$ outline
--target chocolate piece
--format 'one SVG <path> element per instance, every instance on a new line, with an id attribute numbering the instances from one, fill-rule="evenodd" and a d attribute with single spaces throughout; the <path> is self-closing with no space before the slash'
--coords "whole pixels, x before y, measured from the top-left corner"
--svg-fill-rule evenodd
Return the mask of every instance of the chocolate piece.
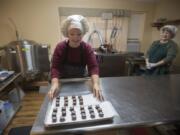
<path id="1" fill-rule="evenodd" d="M 52 117 L 56 117 L 57 112 L 56 114 L 56 112 L 52 112 Z"/>
<path id="2" fill-rule="evenodd" d="M 81 110 L 81 114 L 86 112 L 85 111 L 85 110 Z"/>
<path id="3" fill-rule="evenodd" d="M 56 99 L 59 100 L 60 98 L 60 96 L 57 96 Z"/>
<path id="4" fill-rule="evenodd" d="M 80 110 L 84 110 L 84 106 L 80 106 Z"/>
<path id="5" fill-rule="evenodd" d="M 75 115 L 77 113 L 75 111 L 71 111 L 71 115 Z"/>
<path id="6" fill-rule="evenodd" d="M 104 116 L 103 112 L 99 112 L 99 117 L 103 117 Z"/>
<path id="7" fill-rule="evenodd" d="M 100 105 L 96 105 L 95 107 L 96 109 L 100 108 Z"/>
<path id="8" fill-rule="evenodd" d="M 82 119 L 86 119 L 86 114 L 85 113 L 81 113 L 81 117 Z"/>
<path id="9" fill-rule="evenodd" d="M 66 111 L 62 111 L 62 116 L 66 116 Z"/>
<path id="10" fill-rule="evenodd" d="M 62 107 L 61 110 L 62 111 L 66 111 L 66 107 Z"/>
<path id="11" fill-rule="evenodd" d="M 57 117 L 52 117 L 52 121 L 54 124 L 57 120 Z"/>
<path id="12" fill-rule="evenodd" d="M 68 106 L 68 102 L 64 102 L 64 107 L 67 106 Z"/>
<path id="13" fill-rule="evenodd" d="M 70 107 L 70 111 L 74 111 L 74 107 Z"/>
<path id="14" fill-rule="evenodd" d="M 68 99 L 64 99 L 64 102 L 68 102 Z"/>
<path id="15" fill-rule="evenodd" d="M 57 114 L 57 108 L 55 108 L 54 107 L 53 112 L 56 112 Z"/>
<path id="16" fill-rule="evenodd" d="M 72 120 L 75 121 L 76 119 L 76 115 L 72 115 Z"/>
<path id="17" fill-rule="evenodd" d="M 89 105 L 88 108 L 89 110 L 92 109 L 92 105 Z"/>
<path id="18" fill-rule="evenodd" d="M 58 99 L 56 99 L 56 103 L 59 103 L 61 101 Z"/>
<path id="19" fill-rule="evenodd" d="M 97 109 L 98 112 L 102 112 L 102 109 L 100 108 Z"/>
<path id="20" fill-rule="evenodd" d="M 83 99 L 79 99 L 79 102 L 83 102 Z"/>
<path id="21" fill-rule="evenodd" d="M 65 107 L 66 106 L 68 105 L 68 101 L 65 100 L 64 103 Z"/>
<path id="22" fill-rule="evenodd" d="M 89 109 L 90 114 L 91 113 L 94 113 L 94 110 L 93 109 Z"/>
<path id="23" fill-rule="evenodd" d="M 67 100 L 69 98 L 66 96 L 65 95 L 64 100 Z"/>
<path id="24" fill-rule="evenodd" d="M 79 97 L 78 95 L 78 99 L 82 99 L 82 98 L 81 94 Z"/>
<path id="25" fill-rule="evenodd" d="M 76 102 L 76 99 L 73 99 L 73 102 Z"/>
<path id="26" fill-rule="evenodd" d="M 83 105 L 83 101 L 79 101 L 79 104 L 82 105 Z"/>
<path id="27" fill-rule="evenodd" d="M 94 113 L 90 113 L 90 117 L 93 118 L 95 118 L 95 114 Z"/>
<path id="28" fill-rule="evenodd" d="M 76 104 L 77 103 L 73 101 L 73 105 L 75 106 Z"/>
<path id="29" fill-rule="evenodd" d="M 58 103 L 56 103 L 56 107 L 59 107 L 61 105 Z"/>
<path id="30" fill-rule="evenodd" d="M 64 122 L 65 121 L 65 117 L 60 116 L 62 117 L 60 117 L 60 122 Z"/>

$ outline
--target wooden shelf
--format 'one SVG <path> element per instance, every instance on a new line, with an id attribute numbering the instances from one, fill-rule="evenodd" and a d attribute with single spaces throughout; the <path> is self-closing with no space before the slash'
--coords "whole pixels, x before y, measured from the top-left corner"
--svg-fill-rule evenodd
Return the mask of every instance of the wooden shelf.
<path id="1" fill-rule="evenodd" d="M 156 22 L 152 23 L 152 27 L 157 27 L 158 30 L 165 25 L 180 25 L 180 19 L 176 19 L 178 20 L 172 20 L 161 22 Z"/>

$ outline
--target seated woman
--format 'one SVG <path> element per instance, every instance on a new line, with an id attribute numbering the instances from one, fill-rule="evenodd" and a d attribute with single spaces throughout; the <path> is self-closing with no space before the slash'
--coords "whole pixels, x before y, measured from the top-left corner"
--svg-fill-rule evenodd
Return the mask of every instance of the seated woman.
<path id="1" fill-rule="evenodd" d="M 147 52 L 146 57 L 146 66 L 147 70 L 146 74 L 149 75 L 158 75 L 169 74 L 170 70 L 170 66 L 172 63 L 177 54 L 178 49 L 177 48 L 177 43 L 176 43 L 172 40 L 175 36 L 177 31 L 177 29 L 175 26 L 171 25 L 164 25 L 160 30 L 160 40 L 154 41 Z"/>

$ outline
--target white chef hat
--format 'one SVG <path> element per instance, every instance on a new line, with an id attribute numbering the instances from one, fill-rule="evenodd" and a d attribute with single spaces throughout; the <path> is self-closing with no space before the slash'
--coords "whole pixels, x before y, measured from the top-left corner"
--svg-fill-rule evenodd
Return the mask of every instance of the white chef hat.
<path id="1" fill-rule="evenodd" d="M 86 18 L 81 15 L 70 15 L 72 16 L 68 16 L 62 23 L 61 30 L 62 34 L 66 37 L 68 36 L 68 30 L 72 28 L 78 28 L 82 33 L 82 35 L 85 35 L 89 30 L 88 22 L 87 22 Z"/>
<path id="2" fill-rule="evenodd" d="M 161 30 L 162 31 L 167 31 L 171 33 L 172 37 L 173 38 L 174 38 L 178 29 L 176 26 L 172 25 L 166 25 L 162 27 Z"/>

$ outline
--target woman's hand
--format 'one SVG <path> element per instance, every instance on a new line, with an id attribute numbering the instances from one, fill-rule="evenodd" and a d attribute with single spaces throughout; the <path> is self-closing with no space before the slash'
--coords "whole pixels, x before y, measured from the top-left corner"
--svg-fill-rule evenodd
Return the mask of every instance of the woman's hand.
<path id="1" fill-rule="evenodd" d="M 146 67 L 147 69 L 151 69 L 151 66 L 149 62 L 147 64 L 146 62 Z"/>
<path id="2" fill-rule="evenodd" d="M 161 60 L 156 63 L 149 63 L 148 59 L 146 59 L 146 67 L 147 69 L 151 69 L 162 65 L 166 64 L 164 60 Z"/>
<path id="3" fill-rule="evenodd" d="M 147 65 L 146 63 L 146 68 L 149 69 L 151 69 L 157 67 L 157 63 L 148 63 Z"/>
<path id="4" fill-rule="evenodd" d="M 96 98 L 101 101 L 105 100 L 104 99 L 102 93 L 102 92 L 98 83 L 94 83 L 93 86 L 93 93 Z"/>
<path id="5" fill-rule="evenodd" d="M 151 68 L 153 68 L 157 66 L 157 64 L 155 63 L 149 63 Z"/>
<path id="6" fill-rule="evenodd" d="M 101 89 L 99 83 L 99 76 L 95 74 L 91 76 L 92 82 L 92 88 L 94 96 L 99 100 L 102 101 L 104 100 Z"/>
<path id="7" fill-rule="evenodd" d="M 146 63 L 146 68 L 149 69 L 151 69 L 157 66 L 157 64 L 155 63 L 148 63 L 147 65 Z"/>
<path id="8" fill-rule="evenodd" d="M 149 59 L 146 59 L 146 67 L 147 69 L 151 69 L 157 66 L 157 63 L 149 63 Z"/>
<path id="9" fill-rule="evenodd" d="M 48 93 L 48 97 L 52 100 L 53 98 L 57 96 L 57 95 L 60 91 L 60 87 L 59 80 L 57 78 L 53 78 L 52 80 L 52 84 L 50 89 Z"/>
<path id="10" fill-rule="evenodd" d="M 146 59 L 145 63 L 146 61 L 146 67 L 147 69 L 151 69 L 151 66 L 148 59 Z"/>

